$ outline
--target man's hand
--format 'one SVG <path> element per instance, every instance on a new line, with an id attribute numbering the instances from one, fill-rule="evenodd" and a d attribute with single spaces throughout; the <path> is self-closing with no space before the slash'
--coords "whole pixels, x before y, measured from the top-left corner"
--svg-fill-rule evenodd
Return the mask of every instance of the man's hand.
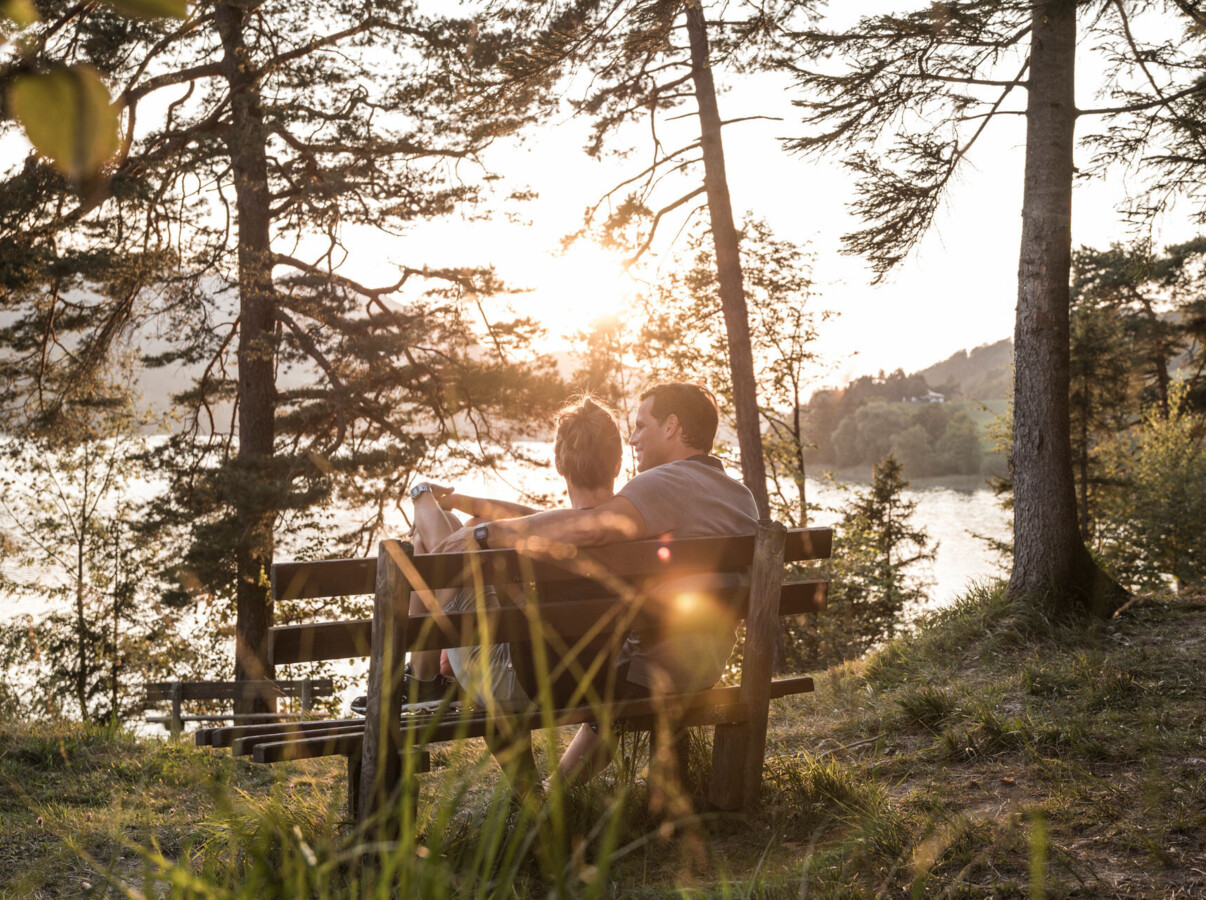
<path id="1" fill-rule="evenodd" d="M 475 550 L 479 548 L 474 536 L 474 527 L 466 526 L 453 532 L 436 546 L 432 551 L 438 553 L 459 553 L 468 550 Z"/>

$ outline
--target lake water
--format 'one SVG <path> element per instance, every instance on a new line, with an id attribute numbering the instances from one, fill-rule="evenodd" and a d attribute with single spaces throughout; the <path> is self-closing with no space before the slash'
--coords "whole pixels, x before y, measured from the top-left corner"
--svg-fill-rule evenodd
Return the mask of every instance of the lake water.
<path id="1" fill-rule="evenodd" d="M 913 573 L 930 583 L 925 609 L 949 604 L 972 581 L 997 577 L 1002 573 L 996 554 L 974 534 L 1008 538 L 1010 525 L 1008 514 L 1000 508 L 992 492 L 973 481 L 956 487 L 939 483 L 915 486 L 906 491 L 906 499 L 916 502 L 915 522 L 924 526 L 938 547 L 935 561 L 917 566 Z M 475 472 L 455 478 L 443 478 L 432 472 L 430 479 L 454 485 L 463 493 L 514 499 L 521 490 L 553 498 L 554 504 L 568 505 L 561 481 L 549 463 L 553 449 L 547 442 L 531 442 L 522 446 L 525 455 L 546 464 L 542 466 L 507 465 L 496 472 Z M 842 489 L 828 481 L 809 479 L 807 489 L 813 525 L 830 525 L 839 517 L 834 508 L 842 505 L 846 496 Z M 367 659 L 339 661 L 334 667 L 335 673 L 345 679 L 341 707 L 345 709 L 353 696 L 363 692 L 367 674 Z M 36 618 L 48 610 L 45 601 L 29 598 L 17 601 L 0 594 L 0 620 L 16 615 L 31 615 Z M 405 533 L 409 525 L 397 509 L 386 523 L 393 534 Z M 138 495 L 145 497 L 161 487 L 148 483 L 135 486 Z M 158 726 L 137 725 L 141 732 L 158 735 L 165 733 Z M 335 520 L 352 520 L 355 511 L 343 511 Z M 293 556 L 286 544 L 279 549 L 281 560 Z M 0 510 L 0 530 L 11 528 Z M 867 484 L 854 483 L 852 489 L 865 489 Z M 918 610 L 906 610 L 906 615 L 915 614 Z M 409 501 L 401 509 L 409 510 Z"/>
<path id="2" fill-rule="evenodd" d="M 915 521 L 924 526 L 937 545 L 936 561 L 917 566 L 914 573 L 930 583 L 927 606 L 943 606 L 961 593 L 970 581 L 997 577 L 1003 573 L 997 555 L 976 534 L 1004 539 L 1009 536 L 1009 517 L 990 490 L 974 483 L 955 487 L 939 483 L 909 487 L 905 498 L 917 502 Z M 556 503 L 567 504 L 561 481 L 550 465 L 530 466 L 509 465 L 496 471 L 476 472 L 445 480 L 434 474 L 430 478 L 454 484 L 460 491 L 474 495 L 514 498 L 520 490 L 553 497 Z M 833 509 L 841 505 L 845 496 L 841 488 L 828 481 L 809 479 L 807 487 L 813 525 L 831 525 L 839 516 Z M 38 614 L 45 611 L 45 604 L 31 599 L 18 602 L 0 594 L 0 620 L 16 614 Z M 521 445 L 525 455 L 548 464 L 551 458 L 551 443 L 529 442 Z M 390 524 L 396 533 L 405 532 L 407 524 L 399 513 Z M 8 530 L 12 524 L 0 519 L 0 528 Z M 139 494 L 145 494 L 152 486 L 142 485 Z M 852 489 L 865 489 L 866 485 L 851 484 Z M 289 556 L 287 548 L 282 548 L 282 559 Z"/>

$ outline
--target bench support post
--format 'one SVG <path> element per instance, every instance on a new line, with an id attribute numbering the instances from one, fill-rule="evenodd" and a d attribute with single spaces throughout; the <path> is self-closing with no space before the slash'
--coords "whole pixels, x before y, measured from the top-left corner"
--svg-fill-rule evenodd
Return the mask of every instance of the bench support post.
<path id="1" fill-rule="evenodd" d="M 748 710 L 748 720 L 738 725 L 718 725 L 715 730 L 712 779 L 708 800 L 718 809 L 753 811 L 758 805 L 766 742 L 771 680 L 778 626 L 778 614 L 786 531 L 780 523 L 764 520 L 758 526 L 750 575 L 750 593 L 741 678 L 740 701 Z"/>
<path id="2" fill-rule="evenodd" d="M 171 703 L 172 707 L 169 721 L 166 725 L 173 739 L 179 737 L 183 730 L 182 708 L 183 696 L 183 682 L 177 681 L 172 683 L 171 694 Z"/>
<path id="3" fill-rule="evenodd" d="M 409 559 L 414 548 L 396 540 L 386 540 L 379 543 L 368 687 L 357 815 L 357 823 L 366 829 L 376 816 L 386 814 L 391 794 L 399 784 L 401 773 L 399 754 L 401 745 L 400 701 L 406 648 L 411 587 L 404 570 L 414 571 Z"/>

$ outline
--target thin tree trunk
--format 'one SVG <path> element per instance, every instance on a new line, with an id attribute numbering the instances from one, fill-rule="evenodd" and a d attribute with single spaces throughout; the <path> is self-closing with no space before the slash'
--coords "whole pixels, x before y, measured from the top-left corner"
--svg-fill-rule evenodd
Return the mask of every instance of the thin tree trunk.
<path id="1" fill-rule="evenodd" d="M 699 111 L 702 151 L 705 173 L 704 179 L 716 256 L 720 298 L 726 327 L 735 412 L 744 481 L 755 497 L 761 518 L 769 518 L 769 498 L 767 490 L 748 317 L 736 229 L 734 224 L 725 168 L 720 119 L 710 62 L 705 19 L 699 0 L 691 0 L 685 7 L 687 29 L 691 48 L 692 74 Z"/>
<path id="2" fill-rule="evenodd" d="M 1124 592 L 1096 566 L 1080 537 L 1072 470 L 1069 413 L 1070 358 L 1069 327 L 1069 291 L 1075 102 L 1076 3 L 1072 0 L 1054 0 L 1035 5 L 1031 45 L 1022 233 L 1019 266 L 1019 286 L 1015 333 L 1015 371 L 1012 470 L 1014 490 L 1014 565 L 1008 590 L 1012 596 L 1049 600 L 1056 610 L 1080 609 L 1104 616 L 1115 608 Z"/>
<path id="3" fill-rule="evenodd" d="M 1081 420 L 1080 446 L 1077 453 L 1080 476 L 1080 499 L 1079 510 L 1081 539 L 1087 543 L 1089 539 L 1090 530 L 1088 491 L 1088 443 L 1089 439 L 1088 430 L 1088 414 L 1087 409 Z"/>
<path id="4" fill-rule="evenodd" d="M 238 221 L 238 251 L 240 310 L 240 331 L 238 351 L 238 431 L 237 470 L 242 481 L 236 502 L 237 619 L 235 680 L 271 678 L 273 673 L 268 663 L 268 632 L 274 615 L 266 580 L 272 563 L 274 510 L 271 497 L 275 396 L 275 310 L 269 232 L 270 217 L 265 130 L 258 77 L 247 52 L 244 36 L 245 10 L 225 2 L 217 7 L 216 20 L 224 51 L 223 70 L 231 92 L 231 120 L 227 140 L 232 163 Z M 276 704 L 261 698 L 236 702 L 236 712 L 265 712 Z"/>
<path id="5" fill-rule="evenodd" d="M 798 488 L 800 508 L 800 527 L 808 528 L 809 518 L 807 502 L 805 452 L 803 441 L 801 409 L 798 389 L 794 395 L 793 431 L 798 467 Z"/>
<path id="6" fill-rule="evenodd" d="M 81 721 L 88 721 L 87 694 L 87 658 L 86 635 L 87 629 L 84 605 L 85 587 L 85 550 L 87 519 L 81 516 L 80 530 L 77 536 L 77 558 L 75 603 L 77 639 L 76 687 L 77 701 L 80 707 Z"/>

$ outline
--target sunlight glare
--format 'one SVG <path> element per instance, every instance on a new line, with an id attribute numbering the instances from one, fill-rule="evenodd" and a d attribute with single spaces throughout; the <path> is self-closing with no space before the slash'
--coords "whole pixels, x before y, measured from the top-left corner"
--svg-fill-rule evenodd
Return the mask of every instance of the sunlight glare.
<path id="1" fill-rule="evenodd" d="M 585 330 L 594 322 L 602 318 L 621 317 L 629 310 L 637 290 L 637 283 L 625 268 L 621 257 L 587 241 L 578 241 L 564 252 L 550 255 L 533 292 L 533 314 L 545 325 L 551 337 L 570 337 L 576 332 Z"/>

